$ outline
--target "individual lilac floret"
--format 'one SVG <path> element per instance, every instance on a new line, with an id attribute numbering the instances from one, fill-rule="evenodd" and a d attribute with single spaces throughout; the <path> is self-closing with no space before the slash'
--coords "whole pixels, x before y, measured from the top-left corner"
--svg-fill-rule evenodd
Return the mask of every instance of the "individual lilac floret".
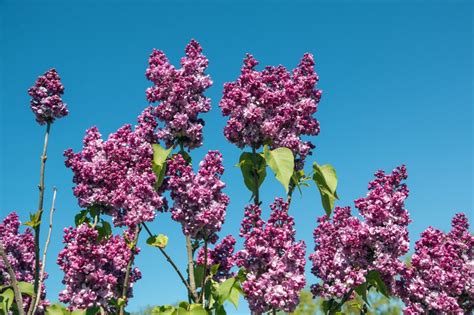
<path id="1" fill-rule="evenodd" d="M 155 84 L 147 89 L 146 94 L 149 102 L 160 102 L 156 109 L 156 116 L 164 123 L 164 127 L 158 129 L 158 137 L 164 141 L 168 148 L 179 143 L 190 149 L 201 147 L 203 139 L 202 132 L 204 121 L 198 117 L 199 113 L 204 113 L 210 111 L 210 99 L 204 96 L 204 91 L 212 85 L 211 76 L 204 74 L 208 64 L 208 60 L 202 53 L 202 49 L 198 41 L 192 40 L 185 48 L 186 56 L 181 59 L 181 68 L 177 69 L 171 65 L 164 52 L 154 49 L 149 59 L 149 66 L 146 71 L 146 77 Z"/>
<path id="2" fill-rule="evenodd" d="M 474 309 L 474 237 L 469 231 L 469 226 L 467 218 L 464 214 L 457 213 L 452 220 L 452 229 L 448 234 L 430 227 L 421 234 L 421 239 L 416 242 L 415 249 L 410 266 L 399 282 L 400 295 L 406 306 L 404 314 L 471 314 Z"/>
<path id="3" fill-rule="evenodd" d="M 152 169 L 153 148 L 151 144 L 156 138 L 154 131 L 156 123 L 151 113 L 154 109 L 148 106 L 138 118 L 139 123 L 133 132 L 131 125 L 122 126 L 117 132 L 110 135 L 108 139 L 104 141 L 96 127 L 89 128 L 84 139 L 82 152 L 74 153 L 71 149 L 65 150 L 66 164 L 74 173 L 74 194 L 77 198 L 81 207 L 101 206 L 102 211 L 113 216 L 115 225 L 133 227 L 143 222 L 153 220 L 157 209 L 161 209 L 164 201 L 154 188 L 156 177 Z"/>
<path id="4" fill-rule="evenodd" d="M 68 115 L 68 110 L 66 104 L 62 101 L 61 96 L 64 92 L 64 88 L 60 80 L 60 77 L 55 69 L 50 69 L 37 79 L 34 86 L 28 89 L 28 93 L 32 98 L 30 102 L 32 110 L 36 117 L 36 121 L 41 125 L 48 123 L 53 123 L 55 119 L 58 119 Z"/>
<path id="5" fill-rule="evenodd" d="M 319 79 L 314 70 L 314 62 L 312 54 L 305 54 L 299 64 L 291 73 L 283 66 L 272 67 L 268 66 L 260 72 L 254 69 L 259 64 L 251 54 L 246 56 L 239 78 L 234 82 L 225 84 L 223 95 L 220 105 L 223 115 L 230 117 L 224 129 L 224 134 L 229 141 L 235 144 L 240 148 L 247 146 L 258 148 L 267 143 L 272 147 L 286 147 L 292 150 L 297 160 L 297 168 L 301 168 L 305 157 L 310 154 L 314 146 L 311 142 L 302 140 L 301 135 L 317 135 L 319 131 L 319 122 L 312 116 L 316 111 L 322 92 L 316 88 L 316 84 Z"/>
<path id="6" fill-rule="evenodd" d="M 327 215 L 318 219 L 319 224 L 314 232 L 315 252 L 309 256 L 313 264 L 312 273 L 321 279 L 323 283 L 312 285 L 312 291 L 315 296 L 341 299 L 353 289 L 364 282 L 369 271 L 378 271 L 391 292 L 395 290 L 395 277 L 404 271 L 404 264 L 400 258 L 407 253 L 409 246 L 408 232 L 407 227 L 410 221 L 408 213 L 404 206 L 404 201 L 408 196 L 408 188 L 400 182 L 407 178 L 405 165 L 395 169 L 391 174 L 385 175 L 383 171 L 378 171 L 375 175 L 376 179 L 369 183 L 369 191 L 366 197 L 356 200 L 355 204 L 365 221 L 351 215 L 350 207 L 341 208 L 336 206 L 332 220 Z"/>
<path id="7" fill-rule="evenodd" d="M 219 266 L 217 271 L 213 278 L 216 281 L 221 282 L 226 280 L 234 275 L 234 273 L 230 272 L 231 269 L 234 265 L 234 249 L 236 241 L 232 235 L 228 235 L 218 244 L 212 249 L 208 249 L 208 258 L 206 264 L 207 264 L 208 274 L 211 266 L 218 264 Z M 200 248 L 202 249 L 198 253 L 197 264 L 204 265 L 205 260 L 205 253 L 204 248 Z"/>
<path id="8" fill-rule="evenodd" d="M 95 306 L 101 306 L 109 313 L 114 313 L 114 306 L 110 303 L 111 299 L 117 300 L 122 297 L 122 292 L 127 266 L 132 256 L 131 250 L 122 236 L 112 236 L 100 239 L 98 231 L 85 223 L 75 228 L 66 228 L 64 238 L 65 247 L 58 256 L 58 265 L 64 273 L 63 283 L 67 287 L 58 295 L 61 302 L 69 304 L 69 309 L 83 309 Z M 134 282 L 141 278 L 141 273 L 137 268 L 133 268 L 130 274 L 130 286 L 127 297 L 132 297 L 132 287 Z"/>
<path id="9" fill-rule="evenodd" d="M 288 213 L 288 203 L 277 197 L 271 206 L 271 215 L 266 224 L 261 218 L 261 209 L 255 205 L 250 205 L 246 207 L 241 229 L 240 236 L 245 238 L 244 249 L 236 253 L 236 264 L 247 271 L 247 279 L 243 282 L 242 287 L 251 310 L 257 313 L 262 313 L 274 310 L 289 312 L 294 311 L 299 302 L 299 294 L 306 284 L 304 273 L 306 245 L 303 241 L 295 242 L 294 220 Z"/>
<path id="10" fill-rule="evenodd" d="M 216 233 L 220 230 L 225 218 L 226 210 L 229 200 L 228 196 L 222 192 L 226 184 L 220 179 L 224 171 L 221 152 L 216 151 L 209 151 L 206 155 L 203 161 L 199 162 L 199 169 L 196 175 L 191 166 L 186 162 L 180 154 L 175 155 L 172 159 L 168 161 L 167 170 L 167 178 L 166 186 L 170 191 L 170 195 L 174 202 L 173 206 L 171 209 L 173 219 L 182 224 L 184 234 L 196 239 L 210 240 L 213 244 L 217 239 Z"/>
<path id="11" fill-rule="evenodd" d="M 14 271 L 17 281 L 29 282 L 33 285 L 35 273 L 35 252 L 34 237 L 30 229 L 26 229 L 24 233 L 20 233 L 19 228 L 21 223 L 18 216 L 15 212 L 11 212 L 0 224 L 0 239 L 4 247 L 5 253 L 7 254 L 8 260 Z M 2 259 L 0 259 L 0 281 L 1 285 L 7 285 L 11 284 L 9 275 Z M 41 301 L 39 304 L 39 311 L 43 311 L 45 306 L 49 305 L 49 301 L 45 300 L 46 293 L 44 283 L 43 284 L 41 290 Z M 32 299 L 28 295 L 23 295 L 23 307 L 25 311 L 28 309 Z M 44 280 L 49 276 L 45 273 Z"/>

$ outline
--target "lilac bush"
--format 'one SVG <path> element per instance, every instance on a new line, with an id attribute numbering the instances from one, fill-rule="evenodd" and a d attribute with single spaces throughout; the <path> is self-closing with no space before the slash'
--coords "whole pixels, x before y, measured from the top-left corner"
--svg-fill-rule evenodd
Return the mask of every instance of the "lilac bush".
<path id="1" fill-rule="evenodd" d="M 246 207 L 240 234 L 245 240 L 243 249 L 236 253 L 236 264 L 240 267 L 244 267 L 247 273 L 246 280 L 241 284 L 250 308 L 253 312 L 260 313 L 276 310 L 291 312 L 295 309 L 299 301 L 299 294 L 306 284 L 304 273 L 306 245 L 303 241 L 295 242 L 294 220 L 288 213 L 289 204 L 277 197 L 270 206 L 271 214 L 266 223 L 261 218 L 261 208 L 256 205 L 250 205 Z"/>
<path id="2" fill-rule="evenodd" d="M 205 253 L 205 249 L 202 247 L 198 253 L 197 261 L 196 259 L 197 264 L 202 266 L 206 265 L 209 271 L 213 265 L 218 265 L 217 271 L 213 277 L 215 281 L 221 282 L 232 277 L 236 274 L 230 271 L 235 264 L 234 251 L 236 240 L 232 235 L 228 235 L 222 239 L 220 243 L 216 244 L 214 248 L 207 250 L 207 261 L 205 261 L 206 254 Z"/>
<path id="3" fill-rule="evenodd" d="M 407 307 L 404 311 L 405 314 L 422 314 L 430 312 L 437 314 L 447 313 L 454 314 L 470 314 L 474 309 L 474 237 L 469 231 L 468 219 L 463 213 L 457 213 L 452 220 L 452 229 L 448 234 L 429 226 L 421 235 L 421 239 L 416 242 L 415 251 L 411 260 L 411 264 L 404 273 L 398 284 L 401 298 Z"/>
<path id="4" fill-rule="evenodd" d="M 273 148 L 284 147 L 291 149 L 300 162 L 299 169 L 307 155 L 311 154 L 311 150 L 315 146 L 309 141 L 301 140 L 302 135 L 317 135 L 319 131 L 319 122 L 312 116 L 316 111 L 322 92 L 315 87 L 319 78 L 314 69 L 314 60 L 312 54 L 305 54 L 298 65 L 291 73 L 282 66 L 273 67 L 268 66 L 260 72 L 254 69 L 259 63 L 252 55 L 248 54 L 242 67 L 241 74 L 235 82 L 225 84 L 222 99 L 219 104 L 223 115 L 229 117 L 224 130 L 225 137 L 240 148 L 248 146 L 256 149 L 267 143 Z"/>
<path id="5" fill-rule="evenodd" d="M 20 227 L 21 223 L 16 212 L 10 212 L 0 224 L 0 239 L 8 256 L 8 260 L 14 271 L 17 281 L 33 283 L 34 279 L 35 262 L 34 249 L 34 237 L 31 230 L 28 228 L 22 233 L 20 233 Z M 11 279 L 5 268 L 5 263 L 0 258 L 0 283 L 3 285 L 11 285 Z M 49 301 L 45 300 L 46 292 L 44 284 L 41 288 L 41 296 L 42 300 L 40 304 L 40 312 L 44 309 L 45 306 L 49 305 Z M 25 295 L 23 299 L 23 309 L 27 310 L 29 307 L 31 302 L 31 298 Z M 47 278 L 47 274 L 45 273 L 45 278 Z"/>
<path id="6" fill-rule="evenodd" d="M 66 158 L 66 166 L 74 172 L 74 193 L 81 207 L 100 206 L 103 212 L 112 215 L 115 225 L 133 227 L 143 222 L 151 221 L 155 218 L 157 209 L 161 209 L 163 205 L 163 199 L 154 188 L 156 177 L 151 168 L 153 153 L 151 142 L 156 138 L 154 131 L 157 126 L 152 114 L 154 109 L 148 106 L 138 118 L 138 124 L 134 131 L 130 125 L 125 125 L 116 132 L 110 135 L 108 139 L 104 141 L 96 126 L 88 129 L 83 141 L 83 148 L 81 152 L 75 153 L 70 149 L 66 150 L 64 154 Z"/>
<path id="7" fill-rule="evenodd" d="M 170 196 L 174 202 L 171 211 L 173 220 L 181 223 L 184 234 L 196 239 L 210 240 L 213 244 L 217 239 L 217 234 L 220 230 L 225 218 L 226 210 L 230 198 L 222 192 L 226 184 L 220 179 L 224 171 L 221 152 L 215 151 L 209 151 L 200 163 L 198 173 L 194 173 L 191 166 L 184 159 L 180 154 L 175 155 L 168 163 L 166 188 L 170 191 Z"/>
<path id="8" fill-rule="evenodd" d="M 312 295 L 324 298 L 322 306 L 324 314 L 336 314 L 342 311 L 346 302 L 357 306 L 361 314 L 368 313 L 370 293 L 375 290 L 387 296 L 399 297 L 405 304 L 405 314 L 468 314 L 474 311 L 474 236 L 470 233 L 467 216 L 459 213 L 452 219 L 452 230 L 446 233 L 431 227 L 422 233 L 410 262 L 403 261 L 410 247 L 408 231 L 410 219 L 404 202 L 410 193 L 405 183 L 407 172 L 403 164 L 388 174 L 377 170 L 365 197 L 354 200 L 359 215 L 352 215 L 350 207 L 333 206 L 337 199 L 337 175 L 333 166 L 314 162 L 312 174 L 305 174 L 303 168 L 314 147 L 310 137 L 320 134 L 319 122 L 315 117 L 322 92 L 317 87 L 318 79 L 312 54 L 304 54 L 296 68 L 290 71 L 283 66 L 269 66 L 257 71 L 258 61 L 248 53 L 239 76 L 234 82 L 225 83 L 220 106 L 223 116 L 228 117 L 224 130 L 224 138 L 241 149 L 249 147 L 252 151 L 242 153 L 236 166 L 241 169 L 245 185 L 251 192 L 252 204 L 245 207 L 240 232 L 243 242 L 241 248 L 231 233 L 217 243 L 231 199 L 225 192 L 223 156 L 218 150 L 209 150 L 194 172 L 190 151 L 202 146 L 204 121 L 200 116 L 211 109 L 211 100 L 203 94 L 213 83 L 206 71 L 209 62 L 197 41 L 191 39 L 178 68 L 174 67 L 163 52 L 155 49 L 150 55 L 145 75 L 152 84 L 145 92 L 149 104 L 138 117 L 136 127 L 125 124 L 105 140 L 96 126 L 87 129 L 80 152 L 64 151 L 65 165 L 73 171 L 73 192 L 81 209 L 75 216 L 75 226 L 64 229 L 64 248 L 60 251 L 57 262 L 64 275 L 59 299 L 75 314 L 127 314 L 125 308 L 133 294 L 133 286 L 143 276 L 135 264 L 142 229 L 149 235 L 145 242 L 163 255 L 183 283 L 187 294 L 177 306 L 165 305 L 154 307 L 153 314 L 226 314 L 226 301 L 237 305 L 240 295 L 246 299 L 253 315 L 295 311 L 305 284 L 306 244 L 296 240 L 296 224 L 289 213 L 293 192 L 296 187 L 303 193 L 303 187 L 314 181 L 320 193 L 325 215 L 319 218 L 313 234 L 315 243 L 314 252 L 309 255 L 313 274 L 320 279 L 311 286 Z M 56 71 L 52 69 L 41 75 L 29 90 L 31 108 L 39 124 L 47 126 L 41 159 L 39 207 L 25 224 L 31 227 L 20 233 L 20 222 L 16 213 L 8 214 L 0 225 L 0 314 L 68 314 L 64 307 L 49 304 L 42 276 L 45 259 L 51 235 L 56 192 L 53 196 L 48 234 L 41 261 L 40 241 L 45 187 L 44 177 L 47 148 L 51 123 L 69 113 L 62 99 L 64 88 Z M 184 235 L 187 257 L 186 265 L 175 261 L 167 251 L 168 239 L 166 235 L 153 233 L 147 223 L 153 222 L 160 212 L 169 211 Z M 262 219 L 260 188 L 266 177 L 267 165 L 285 188 L 286 198 L 275 197 L 268 221 Z"/>
<path id="9" fill-rule="evenodd" d="M 30 105 L 32 110 L 36 117 L 36 121 L 41 125 L 49 123 L 53 123 L 55 119 L 58 119 L 68 115 L 67 105 L 62 101 L 61 96 L 64 92 L 64 87 L 61 82 L 59 75 L 55 69 L 50 69 L 41 76 L 39 76 L 34 85 L 28 91 L 28 93 L 31 97 Z"/>
<path id="10" fill-rule="evenodd" d="M 164 123 L 164 127 L 159 128 L 158 136 L 169 148 L 178 143 L 191 149 L 200 147 L 203 141 L 202 130 L 205 122 L 197 115 L 210 111 L 210 99 L 203 94 L 212 84 L 210 76 L 204 73 L 208 65 L 208 60 L 202 53 L 202 49 L 198 41 L 192 40 L 185 49 L 186 56 L 181 59 L 181 68 L 177 69 L 170 63 L 164 52 L 154 49 L 148 61 L 149 65 L 146 71 L 146 78 L 155 84 L 146 90 L 146 95 L 149 102 L 160 102 L 155 112 L 158 119 Z"/>
<path id="11" fill-rule="evenodd" d="M 406 166 L 400 166 L 387 175 L 382 171 L 375 172 L 375 179 L 369 183 L 367 196 L 356 200 L 355 204 L 364 220 L 351 215 L 350 207 L 336 207 L 332 220 L 327 215 L 318 219 L 319 225 L 314 231 L 315 247 L 315 252 L 309 256 L 313 264 L 312 273 L 323 281 L 312 286 L 312 291 L 315 296 L 321 296 L 325 298 L 343 298 L 347 295 L 351 296 L 354 292 L 354 288 L 365 282 L 369 271 L 378 271 L 391 292 L 395 288 L 395 276 L 400 274 L 404 269 L 404 264 L 401 258 L 408 252 L 409 246 L 408 232 L 407 228 L 410 221 L 408 212 L 404 206 L 404 202 L 408 195 L 408 188 L 401 182 L 407 178 Z"/>
<path id="12" fill-rule="evenodd" d="M 118 235 L 100 239 L 98 230 L 84 223 L 75 228 L 70 227 L 64 230 L 64 248 L 59 254 L 57 263 L 64 273 L 63 284 L 67 287 L 59 294 L 59 301 L 69 304 L 69 309 L 84 309 L 96 306 L 101 306 L 108 312 L 117 311 L 110 300 L 117 300 L 122 297 L 122 292 L 127 266 L 132 256 L 129 246 L 124 238 Z M 135 267 L 130 273 L 130 285 L 127 296 L 132 297 L 132 284 L 141 278 L 141 272 Z M 135 248 L 135 255 L 140 249 Z"/>

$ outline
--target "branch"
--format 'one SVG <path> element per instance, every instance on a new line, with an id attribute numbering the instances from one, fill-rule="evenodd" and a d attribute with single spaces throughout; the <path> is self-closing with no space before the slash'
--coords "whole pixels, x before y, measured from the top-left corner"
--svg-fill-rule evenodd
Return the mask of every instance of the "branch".
<path id="1" fill-rule="evenodd" d="M 54 188 L 53 191 L 52 205 L 50 211 L 50 215 L 48 235 L 45 244 L 43 252 L 42 262 L 39 280 L 38 287 L 38 288 L 33 299 L 34 306 L 32 310 L 32 314 L 35 314 L 35 312 L 38 306 L 41 299 L 41 287 L 44 280 L 45 267 L 46 263 L 46 256 L 50 241 L 52 232 L 53 222 L 53 216 L 55 209 L 55 205 L 57 190 L 58 189 Z"/>
<path id="2" fill-rule="evenodd" d="M 8 273 L 10 277 L 11 284 L 13 288 L 15 300 L 17 305 L 19 315 L 24 315 L 22 296 L 20 291 L 18 282 L 16 278 L 16 276 L 12 267 L 5 252 L 3 244 L 1 240 L 0 241 L 0 254 L 3 260 Z"/>
<path id="3" fill-rule="evenodd" d="M 135 257 L 135 253 L 134 253 L 138 239 L 139 234 L 141 229 L 137 225 L 133 241 L 133 246 L 130 250 L 131 252 L 131 256 L 129 262 L 128 262 L 125 276 L 124 283 L 122 290 L 122 296 L 123 300 L 121 305 L 120 306 L 119 313 L 120 315 L 124 315 L 125 313 L 125 306 L 128 296 L 128 292 L 129 288 L 131 268 Z"/>
<path id="4" fill-rule="evenodd" d="M 192 297 L 194 298 L 195 302 L 198 302 L 199 297 L 197 295 L 196 291 L 196 287 L 194 275 L 194 269 L 193 252 L 190 235 L 186 235 L 186 245 L 188 260 L 188 271 L 189 281 L 191 292 Z"/>
<path id="5" fill-rule="evenodd" d="M 37 214 L 38 214 L 38 220 L 39 224 L 34 228 L 35 236 L 34 235 L 35 245 L 35 272 L 34 291 L 36 292 L 38 289 L 40 264 L 39 263 L 40 250 L 39 246 L 40 238 L 40 226 L 43 209 L 44 193 L 45 187 L 44 183 L 45 173 L 45 168 L 47 157 L 47 151 L 50 129 L 52 124 L 48 121 L 44 139 L 43 151 L 40 160 L 41 160 L 40 175 L 40 181 L 38 186 L 39 190 L 39 198 Z M 29 310 L 28 314 L 32 313 L 32 305 Z"/>
<path id="6" fill-rule="evenodd" d="M 191 292 L 191 289 L 188 282 L 186 280 L 183 275 L 180 271 L 177 266 L 172 259 L 166 252 L 163 248 L 159 247 L 158 248 L 162 254 L 163 254 L 166 259 L 171 265 L 176 272 L 183 283 L 186 287 L 189 292 Z M 143 226 L 150 237 L 154 236 L 154 234 L 153 234 L 145 223 L 142 223 L 142 227 Z"/>
<path id="7" fill-rule="evenodd" d="M 255 147 L 252 147 L 252 160 L 254 176 L 254 180 L 256 192 L 255 191 L 254 201 L 255 205 L 259 206 L 260 203 L 259 198 L 259 183 L 258 172 L 258 168 L 256 160 L 256 151 Z"/>

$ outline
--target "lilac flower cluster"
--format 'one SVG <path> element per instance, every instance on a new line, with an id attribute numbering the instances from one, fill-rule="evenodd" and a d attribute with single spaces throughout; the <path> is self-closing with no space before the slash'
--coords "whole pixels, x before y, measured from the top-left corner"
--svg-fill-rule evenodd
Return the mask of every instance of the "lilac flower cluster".
<path id="1" fill-rule="evenodd" d="M 206 264 L 209 270 L 213 265 L 219 264 L 219 266 L 217 271 L 213 278 L 216 281 L 220 282 L 225 280 L 233 276 L 234 274 L 230 272 L 231 269 L 234 265 L 234 249 L 236 241 L 232 235 L 227 235 L 219 244 L 215 245 L 214 249 L 208 249 L 207 256 L 207 260 Z M 204 265 L 205 259 L 205 251 L 202 247 L 198 253 L 197 264 L 200 265 Z"/>
<path id="2" fill-rule="evenodd" d="M 294 219 L 287 214 L 289 205 L 280 198 L 276 198 L 271 206 L 271 214 L 269 220 L 265 223 L 261 218 L 261 209 L 256 205 L 250 205 L 245 208 L 245 215 L 240 232 L 240 236 L 245 238 L 244 249 L 236 253 L 236 264 L 247 271 L 247 279 L 243 282 L 242 287 L 250 308 L 254 312 L 261 313 L 273 310 L 279 310 L 287 312 L 293 312 L 299 302 L 299 294 L 306 284 L 304 273 L 306 245 L 303 241 L 295 242 Z"/>
<path id="3" fill-rule="evenodd" d="M 185 48 L 186 56 L 181 59 L 181 69 L 175 69 L 162 51 L 154 50 L 149 59 L 149 66 L 146 71 L 146 77 L 155 84 L 147 89 L 146 94 L 149 102 L 162 102 L 157 106 L 156 115 L 165 124 L 164 128 L 159 128 L 158 135 L 160 139 L 164 140 L 168 147 L 175 145 L 176 141 L 191 149 L 202 146 L 202 129 L 205 122 L 198 117 L 199 113 L 209 112 L 210 108 L 210 99 L 204 96 L 204 91 L 212 85 L 211 77 L 204 73 L 208 65 L 208 60 L 202 53 L 202 49 L 198 41 L 192 40 Z"/>
<path id="4" fill-rule="evenodd" d="M 406 306 L 404 314 L 446 314 L 471 314 L 474 309 L 474 237 L 469 231 L 469 226 L 467 218 L 464 214 L 459 213 L 452 219 L 452 230 L 446 234 L 439 230 L 430 227 L 421 234 L 421 239 L 416 242 L 414 255 L 412 256 L 411 265 L 403 275 L 399 283 L 400 295 Z"/>
<path id="5" fill-rule="evenodd" d="M 26 229 L 24 233 L 19 233 L 19 228 L 21 223 L 18 216 L 15 212 L 11 212 L 0 224 L 0 239 L 2 243 L 9 262 L 13 269 L 18 282 L 19 281 L 34 283 L 35 263 L 35 252 L 34 237 L 30 229 Z M 0 257 L 0 282 L 2 285 L 6 285 L 10 284 L 10 277 L 2 260 Z M 49 305 L 49 301 L 45 300 L 46 293 L 44 283 L 41 289 L 41 301 L 39 305 L 39 311 L 42 311 L 45 306 Z M 24 309 L 28 309 L 32 298 L 23 295 Z M 44 279 L 48 278 L 46 272 Z"/>
<path id="6" fill-rule="evenodd" d="M 145 221 L 152 221 L 155 217 L 155 211 L 163 206 L 163 200 L 154 188 L 156 177 L 151 168 L 153 153 L 151 144 L 156 138 L 154 132 L 156 125 L 153 115 L 154 107 L 147 107 L 138 118 L 139 123 L 133 132 L 130 125 L 123 126 L 116 132 L 110 135 L 106 141 L 102 140 L 101 135 L 96 127 L 89 128 L 84 139 L 82 152 L 75 153 L 70 149 L 66 150 L 64 154 L 66 158 L 66 166 L 74 171 L 74 195 L 78 198 L 80 207 L 101 206 L 104 212 L 112 215 L 116 226 L 126 226 L 133 227 Z"/>
<path id="7" fill-rule="evenodd" d="M 319 224 L 314 232 L 315 244 L 315 252 L 309 256 L 313 264 L 312 272 L 324 282 L 312 286 L 312 291 L 315 296 L 321 296 L 325 298 L 342 298 L 354 288 L 363 283 L 368 272 L 372 270 L 378 271 L 391 291 L 393 291 L 395 286 L 394 277 L 404 271 L 404 263 L 399 259 L 409 250 L 409 243 L 407 226 L 410 221 L 408 212 L 404 207 L 404 201 L 408 196 L 408 190 L 405 184 L 401 184 L 402 180 L 406 179 L 407 175 L 405 165 L 395 169 L 391 174 L 387 175 L 382 171 L 378 171 L 375 175 L 375 179 L 369 183 L 369 191 L 366 197 L 356 200 L 355 204 L 365 221 L 351 215 L 351 207 L 336 207 L 332 221 L 327 215 L 318 219 Z"/>
<path id="8" fill-rule="evenodd" d="M 200 162 L 197 174 L 194 173 L 191 166 L 178 154 L 168 161 L 167 170 L 167 177 L 166 188 L 170 190 L 170 195 L 174 202 L 173 206 L 171 209 L 173 219 L 182 224 L 184 234 L 196 239 L 206 239 L 213 243 L 217 240 L 217 232 L 220 230 L 225 218 L 226 210 L 229 200 L 228 196 L 222 192 L 226 184 L 220 179 L 224 171 L 221 152 L 215 151 L 209 151 L 206 155 L 203 161 Z"/>
<path id="9" fill-rule="evenodd" d="M 234 82 L 225 84 L 223 95 L 220 105 L 223 115 L 229 117 L 224 133 L 227 139 L 241 148 L 247 146 L 258 148 L 264 144 L 269 143 L 271 147 L 286 147 L 292 150 L 295 156 L 299 155 L 301 163 L 307 155 L 311 154 L 311 150 L 315 146 L 309 141 L 301 140 L 301 135 L 317 135 L 319 131 L 319 123 L 312 115 L 317 111 L 317 107 L 322 91 L 315 88 L 316 84 L 319 79 L 314 70 L 314 62 L 312 54 L 305 54 L 299 64 L 291 73 L 283 66 L 272 67 L 268 66 L 261 72 L 254 70 L 258 62 L 253 56 L 248 54 L 244 61 L 240 77 Z"/>
<path id="10" fill-rule="evenodd" d="M 30 104 L 32 110 L 36 117 L 36 121 L 41 125 L 48 123 L 53 123 L 54 120 L 68 115 L 68 110 L 66 104 L 62 101 L 61 96 L 64 91 L 64 87 L 61 82 L 58 74 L 55 69 L 50 69 L 37 79 L 34 86 L 28 89 L 28 94 L 32 97 Z"/>
<path id="11" fill-rule="evenodd" d="M 111 236 L 107 238 L 100 239 L 97 230 L 85 223 L 75 228 L 69 228 L 65 229 L 64 241 L 65 247 L 58 256 L 58 265 L 64 272 L 63 284 L 67 286 L 59 295 L 59 301 L 69 304 L 69 309 L 82 309 L 95 306 L 102 306 L 109 312 L 113 313 L 113 305 L 110 303 L 112 299 L 116 300 L 121 297 L 128 262 L 132 257 L 131 250 L 122 236 Z M 130 275 L 130 288 L 127 296 L 132 297 L 132 284 L 142 277 L 139 269 L 133 268 Z M 135 254 L 139 253 L 137 248 Z"/>

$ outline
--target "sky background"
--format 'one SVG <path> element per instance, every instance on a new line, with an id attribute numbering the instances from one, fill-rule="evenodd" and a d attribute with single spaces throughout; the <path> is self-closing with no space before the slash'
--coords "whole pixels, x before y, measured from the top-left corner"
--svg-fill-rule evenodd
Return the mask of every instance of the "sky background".
<path id="1" fill-rule="evenodd" d="M 36 211 L 39 162 L 45 127 L 37 125 L 29 106 L 27 90 L 39 75 L 54 66 L 60 74 L 65 88 L 64 100 L 68 103 L 70 115 L 52 126 L 46 173 L 46 191 L 45 208 L 49 209 L 54 185 L 58 188 L 57 207 L 52 242 L 48 257 L 48 298 L 55 302 L 62 287 L 62 273 L 55 263 L 61 244 L 63 227 L 70 226 L 79 208 L 72 192 L 72 172 L 65 168 L 62 153 L 66 148 L 80 149 L 85 129 L 96 124 L 105 137 L 126 123 L 135 123 L 136 116 L 146 107 L 145 89 L 151 84 L 144 76 L 148 56 L 154 47 L 163 50 L 174 64 L 178 63 L 186 45 L 192 37 L 201 43 L 210 62 L 208 70 L 215 84 L 206 93 L 212 100 L 212 111 L 202 116 L 206 121 L 203 147 L 192 152 L 193 161 L 199 161 L 209 149 L 220 149 L 224 155 L 226 190 L 231 199 L 221 236 L 238 233 L 244 207 L 250 197 L 236 165 L 241 150 L 225 141 L 222 130 L 226 122 L 218 107 L 223 83 L 237 79 L 245 52 L 250 52 L 264 65 L 283 65 L 289 68 L 295 67 L 305 52 L 314 53 L 323 96 L 316 116 L 321 124 L 321 134 L 311 140 L 317 145 L 308 162 L 331 163 L 336 168 L 339 179 L 339 205 L 353 205 L 353 200 L 366 194 L 367 184 L 377 169 L 391 170 L 402 162 L 408 166 L 410 195 L 406 203 L 413 221 L 409 229 L 413 247 L 421 232 L 430 225 L 447 230 L 454 212 L 465 211 L 473 224 L 473 49 L 473 7 L 469 1 L 381 1 L 377 2 L 309 1 L 267 2 L 263 1 L 233 2 L 136 1 L 124 2 L 100 1 L 0 1 L 0 54 L 1 58 L 0 97 L 1 110 L 0 135 L 0 204 L 1 218 L 14 209 L 25 222 L 29 212 Z M 129 310 L 135 310 L 148 304 L 170 304 L 185 298 L 185 289 L 159 252 L 145 246 L 143 237 L 140 245 L 143 249 L 135 263 L 143 272 L 143 279 L 136 284 Z M 302 198 L 296 191 L 290 212 L 295 218 L 298 239 L 306 241 L 310 253 L 313 247 L 312 231 L 316 226 L 316 218 L 324 214 L 315 185 L 305 189 Z M 170 235 L 168 253 L 185 269 L 185 246 L 180 227 L 168 214 L 159 214 L 151 226 L 153 231 Z M 284 196 L 284 190 L 272 176 L 268 176 L 262 188 L 265 219 L 269 213 L 268 205 L 275 196 Z M 308 284 L 316 282 L 307 263 Z M 247 314 L 246 307 L 234 312 L 229 305 L 230 314 Z"/>

